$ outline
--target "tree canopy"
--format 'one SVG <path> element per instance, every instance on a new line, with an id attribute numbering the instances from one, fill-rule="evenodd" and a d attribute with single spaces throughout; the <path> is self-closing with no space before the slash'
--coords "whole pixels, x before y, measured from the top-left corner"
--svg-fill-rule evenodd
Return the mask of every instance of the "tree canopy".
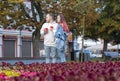
<path id="1" fill-rule="evenodd" d="M 104 45 L 106 41 L 107 44 L 108 43 L 114 40 L 117 41 L 118 40 L 119 42 L 119 38 L 117 37 L 119 37 L 120 27 L 120 13 L 119 15 L 120 11 L 120 7 L 119 6 L 120 0 L 102 0 L 100 1 L 101 7 L 100 17 L 98 23 L 99 21 L 98 27 L 99 25 L 99 33 L 98 33 L 100 38 L 104 39 Z M 107 49 L 105 48 L 104 48 L 105 50 Z"/>
<path id="2" fill-rule="evenodd" d="M 30 1 L 31 3 L 31 7 L 30 9 L 25 8 L 25 5 L 23 5 L 24 0 L 18 0 L 19 1 L 13 0 L 0 0 L 0 25 L 4 27 L 2 28 L 16 28 L 20 26 L 26 25 L 33 28 L 33 30 L 35 26 L 35 30 L 33 33 L 33 37 L 37 38 L 39 41 L 39 31 L 43 22 L 41 22 L 44 17 L 46 13 L 51 12 L 57 14 L 57 13 L 61 13 L 64 15 L 70 29 L 74 29 L 76 34 L 76 35 L 80 35 L 80 33 L 82 29 L 83 16 L 85 16 L 85 37 L 97 40 L 97 38 L 101 38 L 102 39 L 107 40 L 107 42 L 113 41 L 117 41 L 120 38 L 114 39 L 117 37 L 119 37 L 120 27 L 120 8 L 119 6 L 120 0 L 25 0 L 26 1 Z M 30 12 L 26 12 L 26 9 L 29 11 L 32 11 L 32 15 L 31 17 L 28 13 Z M 39 20 L 38 22 L 36 18 L 37 14 L 39 18 Z"/>

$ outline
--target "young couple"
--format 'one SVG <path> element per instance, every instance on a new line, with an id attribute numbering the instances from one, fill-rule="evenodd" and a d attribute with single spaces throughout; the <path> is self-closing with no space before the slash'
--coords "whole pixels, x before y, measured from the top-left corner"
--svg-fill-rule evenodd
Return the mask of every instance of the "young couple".
<path id="1" fill-rule="evenodd" d="M 45 36 L 44 37 L 44 48 L 46 56 L 46 63 L 52 63 L 50 62 L 55 63 L 56 61 L 56 56 L 58 53 L 59 58 L 60 56 L 61 62 L 66 62 L 66 60 L 64 52 L 64 46 L 63 49 L 59 49 L 59 48 L 61 45 L 58 41 L 57 45 L 56 43 L 58 40 L 58 39 L 63 41 L 65 42 L 61 44 L 65 44 L 66 39 L 65 41 L 64 38 L 64 37 L 62 32 L 57 29 L 63 29 L 64 32 L 67 33 L 69 32 L 69 30 L 63 15 L 62 14 L 58 14 L 57 17 L 57 22 L 56 24 L 54 14 L 50 13 L 49 12 L 46 16 L 46 23 L 44 23 L 40 31 L 41 35 Z"/>

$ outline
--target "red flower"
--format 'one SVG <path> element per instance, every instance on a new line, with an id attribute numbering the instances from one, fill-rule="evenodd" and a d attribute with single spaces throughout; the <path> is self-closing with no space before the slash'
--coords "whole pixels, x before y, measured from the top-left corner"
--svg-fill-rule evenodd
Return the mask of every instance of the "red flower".
<path id="1" fill-rule="evenodd" d="M 6 76 L 4 72 L 2 72 L 1 71 L 0 76 Z"/>

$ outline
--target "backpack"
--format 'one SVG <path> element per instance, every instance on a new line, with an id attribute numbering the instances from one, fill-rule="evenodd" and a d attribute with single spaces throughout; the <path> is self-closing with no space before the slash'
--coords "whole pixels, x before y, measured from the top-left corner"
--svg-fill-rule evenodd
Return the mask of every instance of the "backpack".
<path id="1" fill-rule="evenodd" d="M 55 37 L 61 39 L 61 40 L 66 41 L 67 37 L 67 33 L 65 32 L 61 26 L 62 25 L 58 25 L 57 30 L 55 34 Z"/>
<path id="2" fill-rule="evenodd" d="M 67 35 L 66 33 L 61 26 L 62 25 L 58 25 L 57 30 L 55 34 L 56 42 L 56 48 L 62 51 L 64 51 L 66 43 Z"/>

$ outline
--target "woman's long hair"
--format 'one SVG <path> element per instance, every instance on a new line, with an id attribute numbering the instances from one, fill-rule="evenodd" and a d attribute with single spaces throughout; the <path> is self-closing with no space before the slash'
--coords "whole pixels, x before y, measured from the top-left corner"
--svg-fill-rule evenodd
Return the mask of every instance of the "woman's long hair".
<path id="1" fill-rule="evenodd" d="M 65 19 L 63 15 L 62 14 L 58 14 L 59 17 L 60 15 L 60 22 L 57 23 L 61 25 L 62 25 L 64 32 L 65 30 L 68 34 L 69 33 L 69 29 Z"/>

